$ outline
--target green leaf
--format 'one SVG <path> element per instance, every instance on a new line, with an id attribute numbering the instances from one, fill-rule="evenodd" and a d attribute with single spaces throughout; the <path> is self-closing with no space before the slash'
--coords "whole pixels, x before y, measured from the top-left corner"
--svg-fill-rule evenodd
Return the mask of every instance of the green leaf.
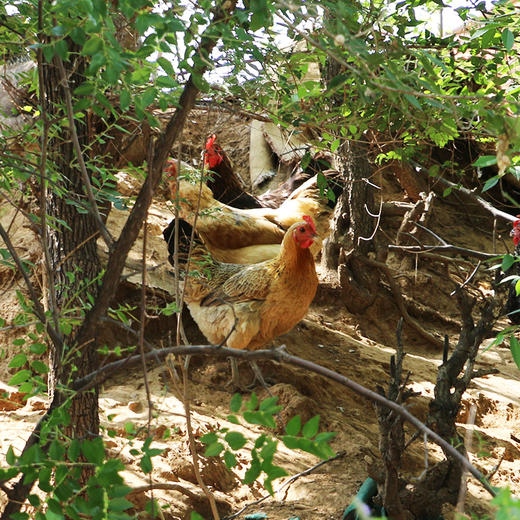
<path id="1" fill-rule="evenodd" d="M 247 442 L 247 440 L 244 435 L 238 432 L 228 432 L 224 438 L 225 440 L 233 450 L 238 450 L 242 448 Z"/>
<path id="2" fill-rule="evenodd" d="M 200 514 L 194 511 L 193 510 L 190 514 L 190 520 L 206 520 Z"/>
<path id="3" fill-rule="evenodd" d="M 404 94 L 404 96 L 410 103 L 412 105 L 416 108 L 420 110 L 422 110 L 422 108 L 416 97 L 413 96 L 408 94 Z"/>
<path id="4" fill-rule="evenodd" d="M 80 442 L 76 439 L 72 439 L 69 445 L 68 450 L 68 458 L 73 462 L 77 461 L 79 457 L 81 450 Z"/>
<path id="5" fill-rule="evenodd" d="M 131 98 L 129 90 L 125 89 L 121 91 L 119 102 L 120 102 L 120 107 L 122 111 L 126 111 L 130 105 L 131 101 Z"/>
<path id="6" fill-rule="evenodd" d="M 497 175 L 490 178 L 486 181 L 482 189 L 482 192 L 484 192 L 490 189 L 496 185 L 500 179 L 501 178 Z"/>
<path id="7" fill-rule="evenodd" d="M 512 32 L 507 28 L 505 28 L 502 32 L 502 40 L 505 47 L 507 51 L 511 51 L 513 47 L 514 41 L 514 36 Z"/>
<path id="8" fill-rule="evenodd" d="M 142 470 L 146 475 L 152 471 L 153 467 L 152 463 L 151 458 L 148 454 L 144 454 L 142 458 L 141 457 L 140 466 Z"/>
<path id="9" fill-rule="evenodd" d="M 221 443 L 217 441 L 209 445 L 208 446 L 205 451 L 205 456 L 208 457 L 213 456 L 217 456 L 223 451 L 224 447 Z"/>
<path id="10" fill-rule="evenodd" d="M 49 458 L 55 461 L 62 461 L 65 453 L 65 449 L 64 445 L 60 442 L 58 440 L 54 439 L 51 443 L 49 449 Z"/>
<path id="11" fill-rule="evenodd" d="M 91 99 L 87 97 L 83 97 L 77 102 L 73 105 L 74 114 L 75 113 L 83 112 L 86 109 L 90 107 L 92 103 Z"/>
<path id="12" fill-rule="evenodd" d="M 19 368 L 27 363 L 27 358 L 26 354 L 22 353 L 19 353 L 13 357 L 8 366 L 10 368 Z"/>
<path id="13" fill-rule="evenodd" d="M 133 504 L 125 498 L 123 497 L 118 497 L 110 500 L 108 507 L 110 511 L 115 511 L 119 512 L 124 511 L 134 506 L 133 505 Z"/>
<path id="14" fill-rule="evenodd" d="M 237 460 L 234 454 L 228 450 L 226 450 L 224 454 L 224 461 L 226 465 L 226 467 L 230 469 L 231 468 L 237 465 Z"/>
<path id="15" fill-rule="evenodd" d="M 238 420 L 237 416 L 233 415 L 228 415 L 227 418 L 228 421 L 234 424 L 240 424 L 239 420 Z"/>
<path id="16" fill-rule="evenodd" d="M 320 415 L 316 415 L 304 424 L 302 431 L 302 434 L 305 438 L 310 439 L 314 437 L 318 432 L 319 427 Z"/>
<path id="17" fill-rule="evenodd" d="M 157 62 L 161 67 L 164 71 L 167 74 L 172 77 L 176 77 L 175 71 L 171 62 L 163 57 L 158 57 Z"/>
<path id="18" fill-rule="evenodd" d="M 55 45 L 55 50 L 56 52 L 62 60 L 66 61 L 68 57 L 68 46 L 66 40 L 62 39 L 63 40 L 58 40 Z"/>
<path id="19" fill-rule="evenodd" d="M 46 62 L 50 63 L 52 60 L 54 56 L 55 52 L 54 46 L 51 44 L 46 44 L 42 46 L 42 49 Z"/>
<path id="20" fill-rule="evenodd" d="M 259 410 L 267 412 L 271 410 L 276 404 L 278 400 L 278 396 L 274 396 L 265 399 L 260 403 Z"/>
<path id="21" fill-rule="evenodd" d="M 91 56 L 98 53 L 103 47 L 103 41 L 101 37 L 95 35 L 86 41 L 82 49 L 82 54 L 86 55 Z"/>
<path id="22" fill-rule="evenodd" d="M 510 338 L 510 350 L 516 365 L 517 365 L 518 369 L 520 369 L 520 343 L 516 337 L 512 335 Z"/>
<path id="23" fill-rule="evenodd" d="M 166 88 L 175 88 L 178 86 L 178 82 L 174 79 L 168 76 L 158 76 L 155 83 L 157 87 Z"/>
<path id="24" fill-rule="evenodd" d="M 327 86 L 327 91 L 330 91 L 342 85 L 351 78 L 351 75 L 345 74 L 338 74 L 331 79 Z"/>
<path id="25" fill-rule="evenodd" d="M 485 167 L 494 165 L 497 163 L 497 159 L 495 155 L 486 155 L 478 158 L 473 164 L 473 166 L 478 167 Z"/>
<path id="26" fill-rule="evenodd" d="M 40 355 L 47 351 L 47 345 L 46 345 L 42 343 L 37 343 L 37 342 L 30 345 L 30 349 L 31 353 L 38 355 Z"/>
<path id="27" fill-rule="evenodd" d="M 252 393 L 249 400 L 245 403 L 246 409 L 249 411 L 255 410 L 258 405 L 258 398 L 255 392 L 252 392 Z"/>
<path id="28" fill-rule="evenodd" d="M 296 436 L 300 432 L 301 426 L 301 420 L 300 415 L 297 415 L 291 419 L 287 424 L 285 428 L 285 432 L 290 436 Z"/>
<path id="29" fill-rule="evenodd" d="M 241 394 L 237 393 L 235 393 L 232 397 L 230 403 L 230 410 L 234 413 L 238 413 L 242 406 L 242 398 Z"/>
<path id="30" fill-rule="evenodd" d="M 212 444 L 218 441 L 218 436 L 215 432 L 211 432 L 207 434 L 206 434 L 200 438 L 201 442 L 205 444 Z"/>
<path id="31" fill-rule="evenodd" d="M 51 512 L 55 514 L 59 518 L 63 518 L 62 512 L 62 508 L 60 504 L 57 500 L 51 498 L 47 500 L 48 507 L 50 511 Z M 48 510 L 46 517 L 46 518 L 50 520 L 53 520 L 57 517 L 51 516 L 49 516 L 49 512 Z"/>
<path id="32" fill-rule="evenodd" d="M 264 412 L 258 411 L 254 412 L 246 411 L 243 414 L 244 421 L 245 420 L 251 424 L 255 424 L 264 426 L 270 428 L 276 428 L 276 423 L 272 415 Z"/>
<path id="33" fill-rule="evenodd" d="M 282 437 L 282 440 L 286 447 L 290 449 L 294 450 L 299 448 L 299 438 L 294 436 L 288 435 Z"/>
<path id="34" fill-rule="evenodd" d="M 49 372 L 49 367 L 44 363 L 38 360 L 35 360 L 31 362 L 31 367 L 36 373 L 45 374 Z"/>
<path id="35" fill-rule="evenodd" d="M 52 472 L 51 467 L 44 467 L 39 471 L 38 480 L 38 487 L 43 491 L 49 493 L 52 489 L 52 485 L 51 487 L 50 480 Z"/>
<path id="36" fill-rule="evenodd" d="M 38 496 L 33 494 L 28 495 L 28 499 L 31 505 L 36 508 L 40 506 L 41 502 Z"/>
<path id="37" fill-rule="evenodd" d="M 315 442 L 320 443 L 326 443 L 333 439 L 337 434 L 337 432 L 322 432 L 317 435 L 315 439 Z"/>
<path id="38" fill-rule="evenodd" d="M 193 72 L 195 73 L 192 73 L 192 80 L 196 88 L 200 90 L 203 94 L 209 92 L 209 84 L 204 78 L 202 74 Z"/>
<path id="39" fill-rule="evenodd" d="M 515 257 L 510 254 L 505 254 L 503 258 L 502 257 L 501 270 L 504 272 L 508 271 L 510 268 L 515 262 Z"/>
<path id="40" fill-rule="evenodd" d="M 12 378 L 9 380 L 8 384 L 11 386 L 15 386 L 20 384 L 24 382 L 31 377 L 32 373 L 30 370 L 24 369 L 14 374 Z"/>
<path id="41" fill-rule="evenodd" d="M 87 460 L 89 462 L 97 465 L 101 465 L 105 457 L 104 448 L 103 442 L 101 438 L 97 438 L 91 440 L 87 439 L 82 442 L 81 447 L 81 451 Z"/>
<path id="42" fill-rule="evenodd" d="M 9 446 L 9 447 L 6 454 L 6 462 L 10 465 L 14 465 L 16 461 L 16 457 L 13 450 L 12 446 Z"/>
<path id="43" fill-rule="evenodd" d="M 251 461 L 251 465 L 246 472 L 243 480 L 244 484 L 250 484 L 256 481 L 260 475 L 261 473 L 261 465 L 258 459 Z"/>

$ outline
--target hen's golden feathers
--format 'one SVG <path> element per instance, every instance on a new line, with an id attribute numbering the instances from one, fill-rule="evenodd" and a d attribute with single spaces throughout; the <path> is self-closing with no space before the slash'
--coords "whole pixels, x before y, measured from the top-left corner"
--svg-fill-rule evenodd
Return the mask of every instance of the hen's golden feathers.
<path id="1" fill-rule="evenodd" d="M 317 184 L 317 176 L 310 178 L 291 194 L 289 198 L 278 208 L 237 209 L 215 200 L 211 191 L 204 183 L 199 182 L 193 183 L 186 179 L 175 176 L 170 179 L 170 191 L 173 199 L 179 201 L 179 215 L 190 224 L 196 223 L 196 230 L 212 255 L 216 260 L 233 263 L 251 263 L 260 262 L 273 257 L 277 254 L 285 232 L 290 226 L 301 220 L 304 215 L 310 215 L 315 220 L 318 237 L 311 250 L 315 256 L 321 248 L 321 242 L 329 233 L 329 221 L 333 210 L 323 197 Z M 197 221 L 194 216 L 198 213 Z"/>
<path id="2" fill-rule="evenodd" d="M 192 316 L 207 339 L 214 344 L 219 344 L 225 341 L 228 347 L 253 349 L 261 347 L 279 335 L 289 331 L 305 314 L 315 294 L 318 282 L 315 270 L 314 259 L 309 249 L 316 234 L 312 218 L 292 225 L 285 235 L 279 253 L 275 258 L 256 264 L 249 265 L 231 264 L 209 261 L 203 266 L 198 275 L 191 273 L 186 281 L 185 298 Z M 197 252 L 195 262 L 200 259 Z"/>

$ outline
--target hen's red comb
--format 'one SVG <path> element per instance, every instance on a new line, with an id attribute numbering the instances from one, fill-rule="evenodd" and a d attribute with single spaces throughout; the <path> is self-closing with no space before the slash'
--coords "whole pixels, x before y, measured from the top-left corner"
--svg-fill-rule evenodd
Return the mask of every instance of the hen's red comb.
<path id="1" fill-rule="evenodd" d="M 168 173 L 167 178 L 169 179 L 173 177 L 177 177 L 177 168 L 176 161 L 173 159 L 168 159 L 164 171 Z"/>
<path id="2" fill-rule="evenodd" d="M 213 146 L 216 139 L 216 134 L 212 134 L 207 140 L 205 146 L 206 150 L 209 151 Z"/>
<path id="3" fill-rule="evenodd" d="M 516 247 L 520 242 L 520 220 L 516 220 L 513 224 L 513 228 L 511 232 L 512 238 L 513 236 L 513 241 Z M 517 217 L 520 217 L 520 215 L 517 215 Z"/>
<path id="4" fill-rule="evenodd" d="M 317 234 L 316 228 L 314 223 L 312 217 L 308 215 L 304 215 L 302 219 L 310 225 L 313 232 L 313 233 Z"/>

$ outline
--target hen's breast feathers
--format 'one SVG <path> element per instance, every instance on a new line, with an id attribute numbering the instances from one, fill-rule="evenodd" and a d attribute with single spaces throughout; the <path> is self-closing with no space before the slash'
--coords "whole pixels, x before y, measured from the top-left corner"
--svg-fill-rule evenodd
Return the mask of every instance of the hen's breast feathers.
<path id="1" fill-rule="evenodd" d="M 248 265 L 214 263 L 206 267 L 208 276 L 187 279 L 186 300 L 193 317 L 208 340 L 215 345 L 225 341 L 229 347 L 254 349 L 262 346 L 279 335 L 289 331 L 305 314 L 315 294 L 318 282 L 315 270 L 313 257 L 308 248 L 302 248 L 297 244 L 291 233 L 287 233 L 279 255 L 275 258 L 258 264 Z"/>

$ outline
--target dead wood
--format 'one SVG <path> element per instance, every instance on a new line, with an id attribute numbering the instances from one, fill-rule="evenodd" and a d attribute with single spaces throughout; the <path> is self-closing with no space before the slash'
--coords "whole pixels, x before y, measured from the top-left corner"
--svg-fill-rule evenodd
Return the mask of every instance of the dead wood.
<path id="1" fill-rule="evenodd" d="M 407 246 L 420 244 L 421 227 L 416 224 L 420 223 L 423 226 L 427 226 L 431 216 L 434 201 L 436 197 L 434 191 L 427 194 L 423 191 L 419 195 L 419 200 L 415 203 L 414 207 L 405 214 L 397 234 L 396 241 L 398 246 Z M 413 258 L 403 254 L 401 256 L 401 268 L 405 270 L 409 270 L 413 268 Z"/>
<path id="2" fill-rule="evenodd" d="M 380 436 L 379 447 L 382 457 L 384 467 L 383 471 L 384 477 L 382 484 L 382 490 L 374 502 L 378 503 L 378 498 L 387 513 L 393 520 L 403 520 L 407 517 L 400 498 L 402 483 L 399 476 L 401 460 L 405 447 L 404 439 L 403 418 L 387 408 L 376 403 L 375 408 L 378 421 Z M 397 339 L 396 355 L 391 356 L 390 369 L 390 379 L 387 393 L 381 386 L 377 385 L 377 391 L 388 399 L 403 406 L 410 397 L 418 394 L 406 389 L 409 374 L 403 379 L 403 362 L 405 355 L 402 340 L 402 333 L 403 317 L 398 324 L 396 333 Z"/>

